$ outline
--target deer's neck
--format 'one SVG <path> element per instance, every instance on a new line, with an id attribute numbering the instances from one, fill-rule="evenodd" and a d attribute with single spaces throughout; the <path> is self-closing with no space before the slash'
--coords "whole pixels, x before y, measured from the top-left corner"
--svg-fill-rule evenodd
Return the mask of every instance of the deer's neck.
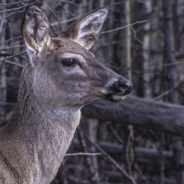
<path id="1" fill-rule="evenodd" d="M 5 132 L 7 131 L 9 141 L 15 142 L 14 146 L 5 150 L 6 152 L 10 149 L 13 155 L 10 155 L 10 159 L 16 157 L 11 162 L 15 168 L 19 165 L 25 166 L 24 170 L 18 172 L 25 172 L 22 175 L 26 176 L 27 183 L 37 183 L 42 184 L 49 183 L 53 178 L 56 174 L 59 166 L 63 158 L 67 151 L 76 129 L 79 123 L 80 117 L 80 109 L 73 108 L 69 109 L 64 108 L 58 109 L 54 109 L 50 108 L 42 101 L 35 97 L 31 90 L 26 89 L 26 84 L 24 84 L 24 81 L 21 81 L 19 97 L 18 104 L 11 122 L 8 123 L 5 127 Z M 50 179 L 46 177 L 51 176 Z"/>

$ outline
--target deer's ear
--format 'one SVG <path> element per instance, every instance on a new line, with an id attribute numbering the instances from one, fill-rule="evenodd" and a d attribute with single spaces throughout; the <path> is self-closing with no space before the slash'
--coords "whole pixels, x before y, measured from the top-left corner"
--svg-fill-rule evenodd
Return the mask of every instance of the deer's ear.
<path id="1" fill-rule="evenodd" d="M 70 39 L 78 43 L 82 46 L 87 49 L 90 49 L 94 42 L 98 37 L 102 28 L 104 22 L 106 18 L 108 11 L 108 10 L 104 8 L 100 8 L 100 9 L 94 11 L 81 18 L 77 21 L 72 24 L 67 30 L 63 32 L 62 36 Z"/>
<path id="2" fill-rule="evenodd" d="M 39 53 L 45 45 L 47 45 L 48 42 L 50 38 L 49 36 L 49 32 L 50 26 L 48 20 L 46 16 L 42 11 L 41 9 L 40 9 L 36 6 L 29 6 L 25 12 L 25 13 L 22 25 L 22 32 L 23 38 L 27 48 L 27 52 L 31 62 L 35 55 Z"/>

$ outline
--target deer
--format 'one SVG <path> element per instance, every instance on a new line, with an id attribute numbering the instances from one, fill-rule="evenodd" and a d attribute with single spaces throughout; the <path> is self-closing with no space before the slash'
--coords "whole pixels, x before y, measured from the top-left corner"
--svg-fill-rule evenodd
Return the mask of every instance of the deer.
<path id="1" fill-rule="evenodd" d="M 0 129 L 0 184 L 47 184 L 51 183 L 69 147 L 77 127 L 79 124 L 81 114 L 80 109 L 87 104 L 99 102 L 105 100 L 116 102 L 123 100 L 126 96 L 131 93 L 133 86 L 127 79 L 108 68 L 96 60 L 94 55 L 89 50 L 99 35 L 107 15 L 108 11 L 106 8 L 99 8 L 82 17 L 73 23 L 61 33 L 61 37 L 50 37 L 49 34 L 50 27 L 48 19 L 42 10 L 35 5 L 27 8 L 24 15 L 21 29 L 29 60 L 22 70 L 19 87 L 18 100 L 14 113 L 10 121 Z"/>

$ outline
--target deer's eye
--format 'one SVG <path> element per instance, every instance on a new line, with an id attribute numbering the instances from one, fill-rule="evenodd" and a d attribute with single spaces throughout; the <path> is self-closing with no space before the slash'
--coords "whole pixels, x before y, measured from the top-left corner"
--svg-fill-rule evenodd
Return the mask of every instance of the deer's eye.
<path id="1" fill-rule="evenodd" d="M 64 66 L 71 66 L 77 63 L 77 61 L 75 59 L 71 58 L 64 58 L 66 59 L 62 59 L 61 62 Z"/>

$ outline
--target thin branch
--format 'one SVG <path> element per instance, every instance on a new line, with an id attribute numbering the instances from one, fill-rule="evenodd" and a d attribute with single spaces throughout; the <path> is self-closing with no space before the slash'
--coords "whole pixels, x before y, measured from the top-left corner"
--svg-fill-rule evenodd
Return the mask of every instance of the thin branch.
<path id="1" fill-rule="evenodd" d="M 9 47 L 12 46 L 18 43 L 23 42 L 23 40 L 20 41 L 18 41 L 11 44 L 7 46 L 1 47 L 0 46 L 0 50 L 8 50 L 12 48 L 15 48 L 13 47 Z M 24 47 L 24 45 L 20 46 L 18 47 Z"/>
<path id="2" fill-rule="evenodd" d="M 16 15 L 21 14 L 25 12 L 25 10 L 20 10 L 15 12 L 11 12 L 7 14 L 6 13 L 5 19 L 9 19 L 9 17 L 10 17 L 16 14 Z"/>
<path id="3" fill-rule="evenodd" d="M 14 8 L 2 11 L 0 11 L 0 13 L 2 13 L 12 11 L 18 10 L 26 7 L 34 4 L 39 0 L 36 0 L 36 1 L 27 5 L 19 7 L 20 8 Z"/>
<path id="4" fill-rule="evenodd" d="M 125 132 L 125 136 L 127 133 L 127 136 L 125 138 L 124 142 L 125 142 L 124 146 L 124 150 L 126 162 L 130 177 L 131 175 L 132 177 L 132 169 L 131 169 L 133 164 L 135 160 L 135 152 L 133 144 L 133 127 L 134 126 L 130 125 L 124 130 L 128 131 L 127 130 L 129 131 L 126 133 Z"/>
<path id="5" fill-rule="evenodd" d="M 18 41 L 11 44 L 6 47 L 8 47 L 14 45 L 18 43 L 23 42 L 23 40 L 19 41 Z"/>
<path id="6" fill-rule="evenodd" d="M 136 24 L 139 24 L 144 23 L 149 21 L 147 20 L 143 20 L 145 21 L 136 21 L 136 22 L 122 27 L 115 29 L 103 32 L 99 33 L 102 34 L 103 34 L 115 31 L 123 29 L 127 27 L 128 27 L 132 26 Z"/>
<path id="7" fill-rule="evenodd" d="M 68 179 L 73 181 L 75 183 L 85 184 L 89 184 L 89 181 L 85 180 L 82 180 L 73 176 L 69 175 L 68 178 Z"/>
<path id="8" fill-rule="evenodd" d="M 101 153 L 86 153 L 81 152 L 77 153 L 69 153 L 64 156 L 98 156 L 103 154 Z"/>
<path id="9" fill-rule="evenodd" d="M 77 16 L 77 17 L 69 19 L 65 21 L 57 22 L 49 24 L 52 26 L 57 26 L 58 24 L 62 24 L 67 23 L 78 19 L 82 16 Z"/>
<path id="10" fill-rule="evenodd" d="M 91 162 L 91 159 L 88 155 L 86 158 L 86 163 L 88 167 L 90 173 L 89 178 L 91 182 L 95 184 L 99 184 L 99 180 L 97 176 L 96 178 L 96 173 L 94 168 Z M 86 143 L 84 136 L 84 134 L 80 128 L 78 130 L 78 135 L 81 146 L 84 152 L 88 154 L 89 153 Z"/>
<path id="11" fill-rule="evenodd" d="M 10 39 L 0 43 L 1 44 L 5 43 L 14 39 L 22 38 L 22 36 L 17 36 L 19 37 L 14 37 Z"/>
<path id="12" fill-rule="evenodd" d="M 178 62 L 174 63 L 164 64 L 163 67 L 166 67 L 175 66 L 179 64 L 183 64 L 184 62 L 182 61 L 183 62 Z"/>
<path id="13" fill-rule="evenodd" d="M 58 16 L 56 15 L 55 10 L 51 10 L 53 9 L 48 6 L 49 5 L 43 4 L 46 8 L 50 10 L 57 21 L 59 26 L 60 32 L 61 33 L 62 32 L 62 28 L 60 23 L 59 20 Z M 58 37 L 58 34 L 57 35 Z"/>
<path id="14" fill-rule="evenodd" d="M 152 99 L 157 100 L 163 97 L 164 96 L 165 96 L 170 93 L 178 87 L 178 86 L 181 82 L 180 80 L 174 87 L 166 91 L 154 98 Z"/>
<path id="15" fill-rule="evenodd" d="M 14 55 L 7 57 L 1 60 L 0 61 L 1 62 L 5 60 L 9 59 L 18 55 L 26 53 L 26 51 L 25 51 L 18 53 Z"/>
<path id="16" fill-rule="evenodd" d="M 121 2 L 112 3 L 106 6 L 108 7 L 112 7 L 114 5 L 119 5 L 124 3 L 124 1 L 119 1 Z M 146 3 L 146 1 L 135 0 L 133 1 L 137 1 L 141 3 Z"/>
<path id="17" fill-rule="evenodd" d="M 103 156 L 104 154 L 108 160 L 115 166 L 116 166 L 117 169 L 122 173 L 123 173 L 124 176 L 128 178 L 126 179 L 129 179 L 133 184 L 137 184 L 133 178 L 133 177 L 130 176 L 117 162 L 108 154 L 97 144 L 96 144 L 93 142 L 85 135 L 86 139 L 93 145 L 101 152 L 102 152 Z"/>
<path id="18" fill-rule="evenodd" d="M 119 142 L 120 143 L 123 145 L 124 144 L 123 141 L 120 137 L 116 132 L 113 127 L 112 127 L 110 123 L 108 123 L 108 125 L 113 134 Z"/>
<path id="19" fill-rule="evenodd" d="M 66 3 L 71 4 L 75 6 L 81 7 L 82 5 L 82 7 L 87 6 L 87 2 L 86 4 L 79 4 L 67 1 L 63 0 L 62 1 L 62 3 Z"/>
<path id="20" fill-rule="evenodd" d="M 10 64 L 23 68 L 23 65 L 13 62 L 12 62 L 8 60 L 5 60 L 3 61 L 9 64 Z"/>
<path id="21" fill-rule="evenodd" d="M 9 50 L 13 48 L 18 48 L 25 47 L 25 45 L 20 45 L 11 47 L 8 46 L 0 47 L 1 52 L 3 50 Z"/>
<path id="22" fill-rule="evenodd" d="M 7 6 L 12 5 L 19 4 L 23 2 L 29 1 L 33 1 L 31 0 L 24 0 L 22 1 L 21 1 L 13 3 L 1 4 L 0 5 L 1 6 Z"/>

